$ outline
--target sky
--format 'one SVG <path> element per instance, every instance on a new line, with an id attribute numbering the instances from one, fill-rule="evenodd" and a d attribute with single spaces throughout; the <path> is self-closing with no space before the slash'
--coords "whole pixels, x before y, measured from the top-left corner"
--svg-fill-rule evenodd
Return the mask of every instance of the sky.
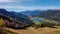
<path id="1" fill-rule="evenodd" d="M 0 0 L 0 8 L 3 8 L 9 11 L 14 11 L 19 12 L 29 10 L 38 10 L 42 9 L 40 10 L 52 9 L 60 9 L 60 0 Z"/>

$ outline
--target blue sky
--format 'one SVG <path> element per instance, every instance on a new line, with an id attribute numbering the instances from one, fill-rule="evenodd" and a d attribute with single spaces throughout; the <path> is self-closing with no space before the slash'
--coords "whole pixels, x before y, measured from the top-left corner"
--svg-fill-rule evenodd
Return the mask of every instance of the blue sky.
<path id="1" fill-rule="evenodd" d="M 60 9 L 60 0 L 0 0 L 0 8 L 3 8 L 9 11 L 14 11 L 18 12 L 28 10 L 35 10 L 42 9 L 40 10 L 52 9 Z"/>

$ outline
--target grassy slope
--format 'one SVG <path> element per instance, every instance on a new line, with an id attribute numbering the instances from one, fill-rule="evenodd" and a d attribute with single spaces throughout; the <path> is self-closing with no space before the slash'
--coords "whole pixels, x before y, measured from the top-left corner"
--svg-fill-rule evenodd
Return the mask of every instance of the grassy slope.
<path id="1" fill-rule="evenodd" d="M 12 32 L 15 34 L 15 33 L 18 34 L 60 34 L 60 27 L 56 28 L 46 28 L 48 27 L 42 28 L 34 29 L 33 27 L 29 27 L 29 28 L 22 30 L 24 29 L 20 30 L 17 30 L 9 28 L 5 28 L 10 31 L 12 31 L 10 33 L 12 34 Z"/>
<path id="2" fill-rule="evenodd" d="M 23 30 L 19 29 L 21 30 L 17 29 L 19 30 L 8 28 L 5 29 L 9 31 L 6 31 L 11 34 L 60 34 L 60 27 L 54 28 L 50 28 L 46 27 L 35 29 L 32 27 L 30 27 L 26 29 L 21 29 Z M 51 20 L 47 20 L 43 18 L 40 18 L 40 19 L 48 21 L 52 21 Z M 54 20 L 54 22 L 55 22 L 55 21 Z"/>

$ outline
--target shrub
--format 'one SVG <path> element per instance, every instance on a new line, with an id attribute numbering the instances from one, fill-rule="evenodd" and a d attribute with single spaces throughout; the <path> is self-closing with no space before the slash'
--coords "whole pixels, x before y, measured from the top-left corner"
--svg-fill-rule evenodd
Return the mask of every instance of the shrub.
<path id="1" fill-rule="evenodd" d="M 60 23 L 58 23 L 57 26 L 60 26 Z"/>
<path id="2" fill-rule="evenodd" d="M 35 29 L 40 28 L 41 24 L 41 22 L 36 22 L 35 20 L 33 25 L 32 23 L 32 27 L 35 27 Z"/>

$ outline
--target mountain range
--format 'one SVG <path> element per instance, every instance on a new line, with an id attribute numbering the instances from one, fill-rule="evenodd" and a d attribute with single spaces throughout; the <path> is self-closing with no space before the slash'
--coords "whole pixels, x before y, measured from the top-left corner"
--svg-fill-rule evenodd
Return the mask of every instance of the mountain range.
<path id="1" fill-rule="evenodd" d="M 3 16 L 7 16 L 16 20 L 17 21 L 19 21 L 16 23 L 21 24 L 25 25 L 23 26 L 26 27 L 32 24 L 32 21 L 26 16 L 20 13 L 12 12 L 10 12 L 4 9 L 0 9 L 0 14 L 5 15 Z"/>
<path id="2" fill-rule="evenodd" d="M 53 10 L 50 9 L 46 10 L 38 10 L 28 11 L 20 12 L 28 16 L 36 17 L 40 17 L 53 20 L 58 21 L 60 21 L 60 10 Z"/>
<path id="3" fill-rule="evenodd" d="M 41 10 L 34 10 L 30 11 L 21 11 L 20 13 L 24 14 L 28 16 L 36 15 L 40 14 Z"/>
<path id="4" fill-rule="evenodd" d="M 18 25 L 19 23 L 20 27 L 23 26 L 23 28 L 26 27 L 30 26 L 32 24 L 34 23 L 29 19 L 30 16 L 35 17 L 40 17 L 52 20 L 59 21 L 60 23 L 60 10 L 49 10 L 51 9 L 47 10 L 36 10 L 28 11 L 24 11 L 18 12 L 8 11 L 4 9 L 0 9 L 0 14 L 1 14 L 10 18 L 13 18 L 14 19 L 13 22 L 15 19 Z M 22 25 L 21 25 L 21 24 L 22 24 Z"/>

